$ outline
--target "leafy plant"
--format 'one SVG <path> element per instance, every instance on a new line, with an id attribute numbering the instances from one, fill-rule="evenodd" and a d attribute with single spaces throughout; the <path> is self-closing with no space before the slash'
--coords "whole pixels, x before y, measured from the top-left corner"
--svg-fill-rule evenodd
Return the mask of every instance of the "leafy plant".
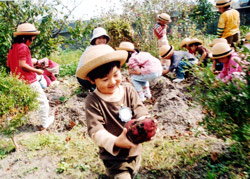
<path id="1" fill-rule="evenodd" d="M 208 69 L 202 72 L 197 72 L 196 74 L 198 78 L 194 87 L 193 94 L 194 99 L 202 106 L 206 115 L 203 120 L 202 124 L 206 126 L 207 130 L 211 132 L 224 139 L 229 137 L 238 142 L 242 145 L 244 150 L 249 151 L 250 149 L 250 107 L 249 103 L 250 99 L 250 66 L 245 64 L 244 68 L 245 75 L 243 79 L 234 79 L 227 83 L 215 79 L 215 75 Z M 249 50 L 245 48 L 241 53 L 249 54 Z M 250 62 L 250 58 L 248 55 L 246 61 Z"/>
<path id="2" fill-rule="evenodd" d="M 14 139 L 14 135 L 18 128 L 19 127 L 26 123 L 26 120 L 25 115 L 29 113 L 28 112 L 33 110 L 36 109 L 37 105 L 37 99 L 36 101 L 37 94 L 27 85 L 26 84 L 15 77 L 13 77 L 8 74 L 2 69 L 0 71 L 0 132 L 5 135 L 9 137 L 13 140 L 13 141 L 16 146 Z"/>

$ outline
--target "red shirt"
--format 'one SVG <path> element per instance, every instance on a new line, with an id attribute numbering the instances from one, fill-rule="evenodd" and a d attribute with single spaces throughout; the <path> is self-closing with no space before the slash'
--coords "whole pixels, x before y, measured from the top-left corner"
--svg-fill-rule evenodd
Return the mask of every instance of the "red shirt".
<path id="1" fill-rule="evenodd" d="M 23 70 L 19 65 L 20 58 L 21 59 L 26 59 L 26 63 L 30 66 L 33 67 L 33 64 L 32 64 L 30 51 L 27 45 L 23 43 L 20 44 L 16 43 L 15 43 L 9 51 L 7 59 L 7 66 L 11 68 L 10 69 L 13 76 L 14 75 L 18 76 L 19 79 L 23 79 L 24 80 L 28 83 L 30 84 L 36 81 L 36 73 L 34 72 Z"/>

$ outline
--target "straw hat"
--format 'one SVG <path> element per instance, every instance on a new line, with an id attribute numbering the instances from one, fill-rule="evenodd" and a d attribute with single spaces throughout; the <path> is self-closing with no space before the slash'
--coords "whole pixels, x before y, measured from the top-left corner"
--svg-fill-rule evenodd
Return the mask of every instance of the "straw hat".
<path id="1" fill-rule="evenodd" d="M 192 39 L 188 38 L 184 38 L 181 42 L 181 46 L 180 44 L 181 48 L 182 48 L 188 44 L 186 43 Z"/>
<path id="2" fill-rule="evenodd" d="M 164 21 L 166 23 L 170 23 L 172 21 L 170 16 L 166 13 L 162 13 L 158 15 L 157 16 L 157 20 L 160 21 Z"/>
<path id="3" fill-rule="evenodd" d="M 250 40 L 250 33 L 247 33 L 245 37 L 245 40 L 248 41 Z"/>
<path id="4" fill-rule="evenodd" d="M 230 48 L 230 45 L 226 43 L 217 43 L 212 47 L 211 52 L 212 50 L 212 59 L 218 59 L 228 56 L 234 52 L 233 48 Z"/>
<path id="5" fill-rule="evenodd" d="M 116 50 L 123 50 L 130 51 L 134 52 L 135 50 L 134 44 L 130 42 L 124 41 L 120 43 L 119 47 L 116 47 Z"/>
<path id="6" fill-rule="evenodd" d="M 159 54 L 162 58 L 166 58 L 174 51 L 174 47 L 171 45 L 166 45 L 162 46 L 159 50 Z"/>
<path id="7" fill-rule="evenodd" d="M 191 40 L 187 42 L 186 45 L 189 46 L 192 44 L 197 44 L 202 45 L 202 41 L 196 38 L 192 38 L 194 39 L 189 39 Z"/>
<path id="8" fill-rule="evenodd" d="M 104 64 L 114 61 L 120 61 L 120 65 L 122 66 L 125 62 L 127 58 L 128 54 L 126 51 L 122 50 L 116 50 L 116 51 L 111 47 L 110 46 L 105 44 L 106 45 L 98 45 L 94 46 L 85 53 L 83 57 L 83 63 L 82 65 L 76 73 L 77 77 L 81 78 L 82 79 L 86 79 L 87 74 L 94 69 Z"/>
<path id="9" fill-rule="evenodd" d="M 101 27 L 98 27 L 93 30 L 93 35 L 90 41 L 90 44 L 93 45 L 94 45 L 95 39 L 101 37 L 101 36 L 105 36 L 107 40 L 107 44 L 109 42 L 110 38 L 107 33 L 105 29 Z"/>
<path id="10" fill-rule="evenodd" d="M 17 32 L 14 32 L 14 36 L 27 35 L 36 35 L 40 34 L 40 31 L 37 31 L 37 30 L 33 24 L 28 23 L 25 23 L 18 25 L 17 30 Z"/>
<path id="11" fill-rule="evenodd" d="M 217 0 L 216 2 L 216 6 L 217 8 L 221 7 L 225 7 L 230 5 L 232 2 L 232 0 Z"/>
<path id="12" fill-rule="evenodd" d="M 208 45 L 211 47 L 212 47 L 217 43 L 228 43 L 226 39 L 224 38 L 216 38 L 218 39 L 214 39 L 212 43 Z"/>

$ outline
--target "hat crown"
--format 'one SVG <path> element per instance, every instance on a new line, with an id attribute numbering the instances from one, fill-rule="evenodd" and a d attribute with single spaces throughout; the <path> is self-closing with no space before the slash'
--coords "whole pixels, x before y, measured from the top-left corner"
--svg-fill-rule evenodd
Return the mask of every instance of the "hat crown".
<path id="1" fill-rule="evenodd" d="M 171 17 L 166 13 L 162 13 L 157 16 L 157 20 L 168 22 L 171 22 Z"/>
<path id="2" fill-rule="evenodd" d="M 99 45 L 97 45 L 93 47 L 86 52 L 83 57 L 83 67 L 84 65 L 84 64 L 90 62 L 88 61 L 93 61 L 93 60 L 105 55 L 111 53 L 115 51 L 111 46 L 103 44 Z"/>
<path id="3" fill-rule="evenodd" d="M 250 33 L 247 33 L 245 37 L 245 40 L 250 40 Z"/>
<path id="4" fill-rule="evenodd" d="M 192 39 L 188 38 L 184 38 L 181 42 L 181 48 L 186 45 L 187 45 L 187 41 L 188 42 Z"/>
<path id="5" fill-rule="evenodd" d="M 196 38 L 194 38 L 190 39 L 187 43 L 187 45 L 194 44 L 194 43 L 198 43 L 202 45 L 202 41 Z"/>
<path id="6" fill-rule="evenodd" d="M 211 50 L 213 55 L 216 55 L 223 54 L 231 50 L 230 45 L 226 43 L 216 43 L 212 48 Z"/>
<path id="7" fill-rule="evenodd" d="M 171 45 L 163 45 L 159 50 L 159 54 L 163 59 L 165 55 L 166 58 L 170 53 L 172 50 L 173 52 L 174 47 Z"/>
<path id="8" fill-rule="evenodd" d="M 33 24 L 28 23 L 24 23 L 19 25 L 18 24 L 17 31 L 18 32 L 33 32 L 37 31 L 37 30 Z"/>
<path id="9" fill-rule="evenodd" d="M 217 0 L 216 3 L 216 7 L 224 7 L 230 5 L 232 2 L 232 0 Z"/>
<path id="10" fill-rule="evenodd" d="M 117 49 L 122 50 L 130 51 L 134 51 L 134 44 L 130 42 L 124 41 L 123 42 L 122 41 Z"/>

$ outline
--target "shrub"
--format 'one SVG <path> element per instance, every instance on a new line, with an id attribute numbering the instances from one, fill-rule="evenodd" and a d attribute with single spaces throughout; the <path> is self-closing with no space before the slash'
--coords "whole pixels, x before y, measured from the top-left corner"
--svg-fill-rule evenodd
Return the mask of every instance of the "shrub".
<path id="1" fill-rule="evenodd" d="M 37 94 L 27 85 L 16 78 L 9 75 L 2 69 L 0 69 L 0 132 L 5 135 L 9 137 L 13 138 L 16 131 L 18 127 L 22 126 L 26 121 L 24 117 L 28 112 L 33 110 L 36 109 L 37 105 L 37 99 L 36 101 Z"/>
<path id="2" fill-rule="evenodd" d="M 196 74 L 197 77 L 196 84 L 192 93 L 195 100 L 202 105 L 205 115 L 202 124 L 206 126 L 207 130 L 211 132 L 224 139 L 229 137 L 238 142 L 244 147 L 244 150 L 249 151 L 250 147 L 249 145 L 250 141 L 250 66 L 248 65 L 244 70 L 246 74 L 244 77 L 244 80 L 235 79 L 230 82 L 226 84 L 219 80 L 215 80 L 215 76 L 209 68 L 201 72 L 198 71 Z M 242 53 L 249 53 L 249 50 L 245 48 Z M 248 56 L 246 61 L 250 62 L 250 56 Z"/>

